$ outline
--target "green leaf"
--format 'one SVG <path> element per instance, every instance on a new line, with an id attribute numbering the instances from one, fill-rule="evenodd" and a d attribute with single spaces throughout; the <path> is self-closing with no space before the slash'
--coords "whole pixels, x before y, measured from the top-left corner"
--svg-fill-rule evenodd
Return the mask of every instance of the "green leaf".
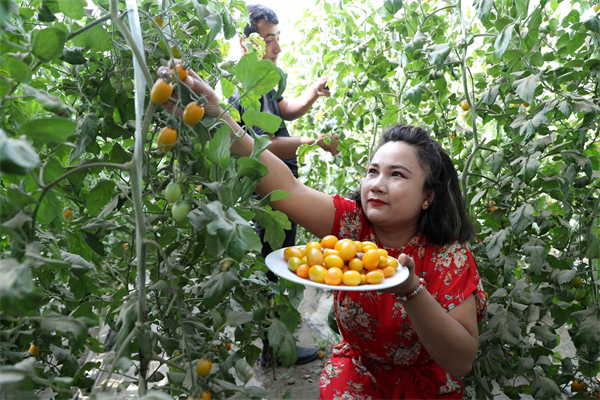
<path id="1" fill-rule="evenodd" d="M 435 65 L 439 68 L 441 68 L 445 60 L 451 51 L 451 47 L 449 43 L 441 43 L 443 44 L 438 44 L 429 49 L 427 53 L 427 59 L 430 64 Z"/>
<path id="2" fill-rule="evenodd" d="M 538 29 L 541 24 L 543 20 L 543 18 L 542 9 L 538 8 L 537 8 L 531 13 L 528 24 L 527 26 L 530 31 Z"/>
<path id="3" fill-rule="evenodd" d="M 477 13 L 477 17 L 483 22 L 489 22 L 489 15 L 492 9 L 494 4 L 494 0 L 479 0 L 476 5 Z"/>
<path id="4" fill-rule="evenodd" d="M 420 50 L 424 47 L 427 36 L 420 31 L 417 31 L 411 40 L 408 44 L 404 46 L 404 52 L 408 54 L 412 54 L 415 50 Z"/>
<path id="5" fill-rule="evenodd" d="M 230 129 L 227 124 L 222 124 L 216 132 L 213 138 L 208 142 L 207 146 L 206 155 L 208 160 L 222 168 L 227 168 L 231 161 L 230 149 L 231 143 Z"/>
<path id="6" fill-rule="evenodd" d="M 212 43 L 216 37 L 221 31 L 223 27 L 223 21 L 221 15 L 217 12 L 208 9 L 205 5 L 199 4 L 197 0 L 193 0 L 193 4 L 199 21 L 202 21 L 210 30 L 208 35 L 206 35 L 203 45 L 203 49 L 208 48 Z"/>
<path id="7" fill-rule="evenodd" d="M 82 347 L 85 342 L 88 332 L 88 328 L 94 325 L 93 321 L 85 317 L 73 318 L 69 316 L 59 314 L 52 312 L 48 312 L 43 315 L 41 321 L 41 329 L 46 332 L 51 333 L 55 331 L 67 336 L 74 351 Z"/>
<path id="8" fill-rule="evenodd" d="M 537 369 L 533 369 L 534 376 L 530 388 L 533 398 L 542 399 L 559 399 L 563 398 L 562 394 L 560 389 L 554 380 L 542 375 L 541 370 Z"/>
<path id="9" fill-rule="evenodd" d="M 500 35 L 498 35 L 494 43 L 495 53 L 498 58 L 501 60 L 509 45 L 512 38 L 514 24 L 509 24 L 505 26 Z"/>
<path id="10" fill-rule="evenodd" d="M 41 140 L 43 142 L 49 142 L 62 143 L 75 133 L 76 127 L 76 123 L 69 119 L 58 117 L 51 117 L 47 118 L 42 118 L 29 121 L 21 125 L 18 133 L 26 135 L 29 137 Z"/>
<path id="11" fill-rule="evenodd" d="M 276 92 L 269 101 L 275 101 L 280 97 L 282 96 L 287 86 L 287 74 L 282 70 L 279 68 L 276 70 L 278 71 L 280 75 L 280 79 L 278 84 L 278 88 Z"/>
<path id="12" fill-rule="evenodd" d="M 250 365 L 246 361 L 245 359 L 241 358 L 236 361 L 235 365 L 235 369 L 237 377 L 245 384 L 249 382 L 253 378 L 257 375 L 256 374 Z"/>
<path id="13" fill-rule="evenodd" d="M 282 122 L 281 118 L 275 115 L 269 113 L 254 111 L 256 110 L 247 110 L 243 115 L 244 123 L 248 126 L 256 126 L 269 133 L 274 133 L 278 131 L 280 127 Z"/>
<path id="14" fill-rule="evenodd" d="M 513 345 L 517 345 L 519 343 L 520 331 L 519 323 L 514 314 L 506 309 L 503 309 L 496 313 L 490 320 L 487 327 L 489 329 L 497 328 L 497 333 L 502 342 Z"/>
<path id="15" fill-rule="evenodd" d="M 90 216 L 96 216 L 104 206 L 110 202 L 114 195 L 115 182 L 107 180 L 103 180 L 98 182 L 95 187 L 91 190 L 85 198 L 85 203 L 88 210 Z"/>
<path id="16" fill-rule="evenodd" d="M 255 218 L 258 222 L 265 230 L 265 234 L 264 239 L 273 249 L 280 248 L 285 238 L 285 234 L 284 229 L 291 229 L 291 224 L 287 216 L 279 211 L 273 210 L 269 211 L 270 207 L 266 210 L 262 209 L 255 209 Z"/>
<path id="17" fill-rule="evenodd" d="M 404 92 L 404 94 L 409 101 L 416 106 L 418 106 L 421 102 L 421 98 L 424 91 L 422 88 L 424 86 L 424 82 L 422 82 L 408 89 Z"/>
<path id="18" fill-rule="evenodd" d="M 15 258 L 6 258 L 0 260 L 0 290 L 0 310 L 7 315 L 15 316 L 30 315 L 36 312 L 44 295 L 34 284 L 30 269 L 25 265 L 19 263 Z"/>
<path id="19" fill-rule="evenodd" d="M 534 99 L 535 90 L 539 81 L 540 81 L 540 77 L 537 73 L 529 76 L 525 78 L 520 79 L 514 82 L 513 86 L 516 87 L 515 91 L 519 96 L 522 100 L 528 103 L 532 103 Z"/>
<path id="20" fill-rule="evenodd" d="M 533 333 L 537 339 L 546 344 L 547 343 L 555 341 L 558 337 L 558 335 L 550 330 L 550 328 L 548 325 L 536 326 L 535 325 L 531 327 L 531 333 Z"/>
<path id="21" fill-rule="evenodd" d="M 402 0 L 385 0 L 384 2 L 384 6 L 387 11 L 392 15 L 395 15 L 402 7 Z"/>
<path id="22" fill-rule="evenodd" d="M 55 27 L 50 27 L 39 30 L 34 30 L 32 34 L 32 51 L 34 55 L 44 62 L 51 61 L 59 57 L 63 52 L 64 44 L 66 43 L 68 36 L 67 32 L 61 30 Z"/>
<path id="23" fill-rule="evenodd" d="M 69 106 L 67 106 L 58 98 L 49 94 L 42 90 L 36 89 L 28 85 L 23 85 L 23 91 L 24 95 L 29 96 L 33 96 L 38 101 L 42 104 L 42 108 L 47 111 L 51 112 L 57 115 L 57 116 L 68 117 L 71 115 L 76 113 L 75 109 Z"/>
<path id="24" fill-rule="evenodd" d="M 484 92 L 482 96 L 482 100 L 486 105 L 490 105 L 494 104 L 499 93 L 499 85 L 494 85 Z"/>
<path id="25" fill-rule="evenodd" d="M 539 239 L 532 237 L 527 243 L 523 245 L 523 253 L 527 256 L 527 260 L 529 261 L 531 270 L 534 274 L 538 275 L 544 265 L 546 253 L 546 243 Z"/>
<path id="26" fill-rule="evenodd" d="M 578 167 L 578 169 L 584 171 L 588 178 L 591 179 L 593 174 L 593 169 L 592 162 L 590 158 L 576 151 L 572 150 L 564 150 L 560 152 L 562 158 L 566 164 L 570 165 L 574 165 Z"/>
<path id="27" fill-rule="evenodd" d="M 0 171 L 4 173 L 15 174 L 26 174 L 28 170 L 35 168 L 40 162 L 39 156 L 31 145 L 26 140 L 20 139 L 8 138 L 3 130 L 0 128 Z"/>
<path id="28" fill-rule="evenodd" d="M 297 359 L 295 338 L 281 321 L 277 320 L 271 320 L 271 324 L 268 330 L 269 345 L 274 349 L 279 361 L 281 361 L 284 366 L 288 368 L 294 364 Z"/>
<path id="29" fill-rule="evenodd" d="M 65 48 L 60 58 L 64 61 L 72 65 L 82 65 L 87 62 L 87 58 L 82 53 L 83 49 L 78 47 L 74 48 Z"/>
<path id="30" fill-rule="evenodd" d="M 62 206 L 53 189 L 52 189 L 46 193 L 40 204 L 37 216 L 39 222 L 46 225 L 51 224 L 54 219 L 62 215 Z"/>
<path id="31" fill-rule="evenodd" d="M 82 0 L 59 0 L 59 4 L 61 12 L 67 16 L 73 19 L 79 19 L 83 18 L 84 14 L 84 6 Z"/>
<path id="32" fill-rule="evenodd" d="M 526 228 L 530 227 L 533 219 L 533 215 L 534 211 L 533 207 L 529 204 L 524 204 L 516 210 L 509 215 L 509 219 L 514 235 L 518 235 L 522 233 Z"/>
<path id="33" fill-rule="evenodd" d="M 591 17 L 584 22 L 584 26 L 589 30 L 595 33 L 600 34 L 600 20 L 597 15 L 592 15 Z"/>
<path id="34" fill-rule="evenodd" d="M 6 196 L 10 203 L 22 209 L 23 208 L 28 205 L 37 203 L 37 200 L 32 196 L 26 193 L 20 188 L 15 185 L 12 185 L 6 189 Z"/>
<path id="35" fill-rule="evenodd" d="M 32 77 L 32 72 L 28 65 L 22 61 L 14 57 L 9 56 L 5 59 L 9 74 L 12 78 L 18 82 L 24 83 L 30 81 Z"/>
<path id="36" fill-rule="evenodd" d="M 225 317 L 226 319 L 224 323 L 229 326 L 236 327 L 253 320 L 253 312 L 239 312 L 227 309 L 225 311 Z"/>
<path id="37" fill-rule="evenodd" d="M 201 285 L 204 289 L 203 304 L 209 308 L 215 307 L 225 296 L 229 294 L 234 287 L 237 286 L 239 278 L 233 270 L 229 270 L 225 272 L 219 272 L 212 276 Z"/>
<path id="38" fill-rule="evenodd" d="M 278 69 L 274 63 L 268 60 L 258 60 L 255 52 L 247 52 L 240 60 L 235 68 L 236 76 L 242 84 L 246 92 L 248 92 L 247 96 L 241 99 L 241 105 L 246 108 L 250 108 L 245 101 L 246 97 L 250 97 L 250 99 L 256 99 L 272 90 L 280 81 L 281 77 Z"/>
<path id="39" fill-rule="evenodd" d="M 99 125 L 99 118 L 97 114 L 93 113 L 89 113 L 78 119 L 76 133 L 77 138 L 76 145 L 72 150 L 69 159 L 69 163 L 72 163 L 83 154 L 89 144 L 93 143 L 95 140 Z"/>
<path id="40" fill-rule="evenodd" d="M 505 229 L 502 229 L 490 235 L 484 239 L 484 243 L 486 243 L 486 249 L 489 259 L 493 260 L 499 257 L 501 253 L 503 244 L 509 232 Z"/>

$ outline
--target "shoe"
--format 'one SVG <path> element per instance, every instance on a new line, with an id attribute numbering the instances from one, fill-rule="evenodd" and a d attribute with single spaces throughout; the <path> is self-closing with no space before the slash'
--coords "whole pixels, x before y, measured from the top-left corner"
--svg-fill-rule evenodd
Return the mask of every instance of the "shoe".
<path id="1" fill-rule="evenodd" d="M 295 365 L 300 365 L 308 363 L 313 361 L 317 359 L 318 357 L 318 352 L 315 348 L 299 347 L 298 345 L 297 350 L 297 355 L 298 357 L 296 363 L 295 361 Z"/>
<path id="2" fill-rule="evenodd" d="M 316 349 L 297 346 L 297 359 L 294 365 L 302 365 L 313 361 L 318 358 L 318 352 Z M 267 362 L 267 358 L 271 358 L 264 352 L 260 355 L 260 365 L 265 369 L 268 365 L 272 365 L 272 362 Z M 276 359 L 276 365 L 281 367 L 281 363 Z M 271 357 L 275 358 L 272 352 L 271 348 Z"/>

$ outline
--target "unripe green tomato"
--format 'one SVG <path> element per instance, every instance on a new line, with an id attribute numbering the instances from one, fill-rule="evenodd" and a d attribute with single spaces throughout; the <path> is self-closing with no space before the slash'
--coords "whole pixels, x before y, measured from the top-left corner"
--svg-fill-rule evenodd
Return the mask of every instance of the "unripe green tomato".
<path id="1" fill-rule="evenodd" d="M 585 298 L 586 294 L 587 294 L 586 290 L 582 289 L 577 289 L 574 296 L 575 300 L 580 301 Z"/>
<path id="2" fill-rule="evenodd" d="M 581 303 L 583 306 L 588 307 L 592 304 L 593 300 L 591 294 L 587 294 L 585 298 L 581 301 Z"/>
<path id="3" fill-rule="evenodd" d="M 579 288 L 581 287 L 583 283 L 583 279 L 581 277 L 577 276 L 578 277 L 574 277 L 572 281 L 572 284 L 574 288 Z"/>
<path id="4" fill-rule="evenodd" d="M 234 62 L 230 60 L 220 64 L 220 66 L 219 67 L 224 70 L 228 70 L 234 66 Z"/>
<path id="5" fill-rule="evenodd" d="M 179 222 L 186 218 L 191 209 L 191 205 L 185 201 L 183 200 L 178 200 L 173 204 L 172 211 L 172 215 L 175 220 Z"/>
<path id="6" fill-rule="evenodd" d="M 475 163 L 478 169 L 483 169 L 485 165 L 485 160 L 484 162 L 483 158 L 479 157 L 480 158 L 477 158 Z"/>
<path id="7" fill-rule="evenodd" d="M 463 160 L 464 159 L 470 154 L 470 150 L 466 148 L 459 153 L 459 159 Z"/>
<path id="8" fill-rule="evenodd" d="M 167 187 L 165 191 L 165 196 L 167 200 L 169 203 L 173 203 L 177 201 L 181 197 L 182 193 L 182 188 L 180 184 L 175 182 L 170 182 Z"/>
<path id="9" fill-rule="evenodd" d="M 203 148 L 201 143 L 197 141 L 196 143 L 195 141 L 193 148 L 195 153 L 197 154 L 201 153 L 201 152 Z"/>

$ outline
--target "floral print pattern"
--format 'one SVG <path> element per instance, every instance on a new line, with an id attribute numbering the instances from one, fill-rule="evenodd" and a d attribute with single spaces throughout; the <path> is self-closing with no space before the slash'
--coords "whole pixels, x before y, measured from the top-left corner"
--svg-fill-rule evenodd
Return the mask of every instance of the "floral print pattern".
<path id="1" fill-rule="evenodd" d="M 320 380 L 321 399 L 376 399 L 393 398 L 397 395 L 430 396 L 441 398 L 462 398 L 462 384 L 436 364 L 423 347 L 401 303 L 391 294 L 369 291 L 348 292 L 336 291 L 334 298 L 335 315 L 344 340 L 334 347 L 332 358 L 327 362 Z M 386 249 L 391 256 L 398 257 L 402 252 L 411 255 L 415 261 L 417 274 L 428 282 L 427 289 L 447 313 L 471 295 L 475 295 L 479 321 L 486 312 L 485 296 L 473 257 L 467 245 L 461 242 L 445 246 L 431 245 L 425 236 L 417 234 L 402 248 L 396 249 L 384 247 L 378 242 L 373 228 L 364 216 L 359 204 L 335 195 L 336 218 L 332 234 L 341 237 L 364 241 L 369 240 Z"/>

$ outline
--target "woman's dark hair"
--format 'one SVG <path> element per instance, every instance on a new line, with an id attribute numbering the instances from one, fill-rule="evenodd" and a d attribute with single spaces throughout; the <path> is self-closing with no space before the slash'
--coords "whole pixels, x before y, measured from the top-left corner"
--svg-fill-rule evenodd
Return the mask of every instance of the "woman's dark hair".
<path id="1" fill-rule="evenodd" d="M 407 125 L 396 125 L 384 132 L 376 151 L 388 142 L 405 142 L 415 147 L 418 153 L 420 164 L 428 173 L 424 186 L 425 191 L 433 189 L 435 193 L 434 199 L 427 210 L 423 211 L 418 222 L 418 230 L 425 235 L 433 244 L 440 245 L 450 244 L 456 241 L 465 242 L 471 239 L 475 233 L 473 226 L 468 216 L 464 199 L 461 192 L 457 173 L 451 159 L 443 149 L 423 128 Z M 347 197 L 360 202 L 360 190 Z"/>
<path id="2" fill-rule="evenodd" d="M 247 5 L 247 9 L 249 17 L 249 23 L 244 29 L 244 34 L 246 38 L 253 33 L 258 32 L 258 23 L 263 21 L 277 25 L 279 22 L 278 18 L 274 11 L 267 7 L 259 4 L 250 4 L 252 5 Z"/>

